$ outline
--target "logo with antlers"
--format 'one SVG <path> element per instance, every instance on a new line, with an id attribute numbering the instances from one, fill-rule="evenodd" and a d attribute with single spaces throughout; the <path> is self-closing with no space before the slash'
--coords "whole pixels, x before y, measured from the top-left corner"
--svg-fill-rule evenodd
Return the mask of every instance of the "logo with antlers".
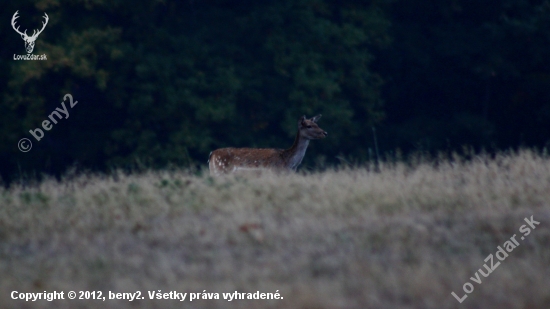
<path id="1" fill-rule="evenodd" d="M 16 29 L 16 19 L 20 17 L 19 15 L 18 17 L 18 11 L 16 11 L 12 18 L 12 19 L 11 23 L 14 30 L 21 35 L 22 38 L 25 42 L 25 47 L 26 51 L 30 54 L 33 50 L 35 45 L 35 41 L 40 33 L 42 33 L 42 32 L 47 24 L 49 19 L 48 15 L 45 12 L 43 18 L 45 18 L 45 22 L 42 22 L 43 25 L 41 30 L 37 31 L 38 30 L 33 30 L 33 34 L 29 37 L 26 33 L 27 29 L 23 32 L 19 31 L 19 25 Z"/>

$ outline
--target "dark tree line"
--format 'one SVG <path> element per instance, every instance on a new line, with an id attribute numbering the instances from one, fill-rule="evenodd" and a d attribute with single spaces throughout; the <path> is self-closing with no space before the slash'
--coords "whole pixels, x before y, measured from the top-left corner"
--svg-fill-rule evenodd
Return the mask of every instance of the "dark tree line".
<path id="1" fill-rule="evenodd" d="M 374 70 L 381 73 L 387 82 L 382 95 L 385 103 L 388 146 L 425 150 L 455 149 L 463 145 L 471 145 L 494 150 L 525 146 L 550 147 L 550 1 L 417 1 L 413 2 L 399 1 L 400 5 L 392 5 L 387 13 L 392 19 L 392 46 L 387 53 L 382 54 Z"/>
<path id="2" fill-rule="evenodd" d="M 319 125 L 329 132 L 329 138 L 312 144 L 304 162 L 309 167 L 321 162 L 337 165 L 339 156 L 363 162 L 371 158 L 373 147 L 372 127 L 376 125 L 382 153 L 400 148 L 406 152 L 451 150 L 466 145 L 496 149 L 523 146 L 548 147 L 550 128 L 550 6 L 548 1 L 494 1 L 478 2 L 462 0 L 430 1 L 332 1 L 328 0 L 238 1 L 84 1 L 41 0 L 5 3 L 0 13 L 1 27 L 0 92 L 2 96 L 0 107 L 0 162 L 2 178 L 8 181 L 23 174 L 61 173 L 74 164 L 86 169 L 98 170 L 142 164 L 149 167 L 182 166 L 204 164 L 211 149 L 225 146 L 290 147 L 296 128 L 296 120 L 302 115 L 324 114 Z M 17 9 L 22 29 L 39 28 L 44 11 L 51 17 L 48 24 L 37 40 L 34 54 L 47 54 L 48 61 L 15 61 L 12 54 L 25 54 L 23 41 L 8 24 Z M 70 117 L 60 121 L 37 142 L 28 131 L 37 128 L 60 104 L 67 92 L 80 102 L 70 110 Z M 23 136 L 34 142 L 31 152 L 21 153 L 16 144 Z"/>

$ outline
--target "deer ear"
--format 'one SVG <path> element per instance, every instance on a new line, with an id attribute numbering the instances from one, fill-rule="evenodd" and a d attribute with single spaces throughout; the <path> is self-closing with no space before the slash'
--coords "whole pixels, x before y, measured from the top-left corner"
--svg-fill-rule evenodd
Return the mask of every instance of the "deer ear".
<path id="1" fill-rule="evenodd" d="M 311 120 L 312 121 L 316 123 L 321 117 L 322 115 L 320 114 L 318 115 L 313 117 Z"/>
<path id="2" fill-rule="evenodd" d="M 300 118 L 298 122 L 300 124 L 301 124 L 306 120 L 306 116 L 304 115 L 301 117 Z"/>

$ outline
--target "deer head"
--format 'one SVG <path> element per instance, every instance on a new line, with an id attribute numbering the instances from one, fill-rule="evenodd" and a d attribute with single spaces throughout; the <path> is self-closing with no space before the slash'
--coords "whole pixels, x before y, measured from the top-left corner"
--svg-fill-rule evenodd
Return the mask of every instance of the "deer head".
<path id="1" fill-rule="evenodd" d="M 306 119 L 303 115 L 298 122 L 299 134 L 304 138 L 308 140 L 319 139 L 324 138 L 329 134 L 323 130 L 316 123 L 321 117 L 320 113 L 319 115 L 315 116 L 310 119 Z"/>
<path id="2" fill-rule="evenodd" d="M 21 35 L 22 38 L 25 42 L 25 47 L 26 51 L 30 54 L 33 50 L 35 45 L 35 41 L 40 33 L 42 32 L 47 24 L 49 19 L 48 15 L 44 12 L 45 16 L 42 17 L 45 18 L 45 22 L 42 22 L 43 25 L 41 30 L 37 31 L 38 30 L 33 30 L 33 34 L 29 37 L 26 33 L 27 29 L 23 32 L 19 32 L 19 26 L 16 28 L 15 26 L 17 17 L 18 18 L 19 18 L 18 13 L 18 11 L 16 11 L 12 18 L 12 19 L 11 23 L 14 30 Z"/>

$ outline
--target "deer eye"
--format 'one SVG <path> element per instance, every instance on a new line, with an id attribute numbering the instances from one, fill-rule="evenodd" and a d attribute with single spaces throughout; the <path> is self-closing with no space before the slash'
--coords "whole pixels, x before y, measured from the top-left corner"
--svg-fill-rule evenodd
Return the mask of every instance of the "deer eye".
<path id="1" fill-rule="evenodd" d="M 309 128 L 313 127 L 310 125 L 305 126 L 308 128 Z"/>

